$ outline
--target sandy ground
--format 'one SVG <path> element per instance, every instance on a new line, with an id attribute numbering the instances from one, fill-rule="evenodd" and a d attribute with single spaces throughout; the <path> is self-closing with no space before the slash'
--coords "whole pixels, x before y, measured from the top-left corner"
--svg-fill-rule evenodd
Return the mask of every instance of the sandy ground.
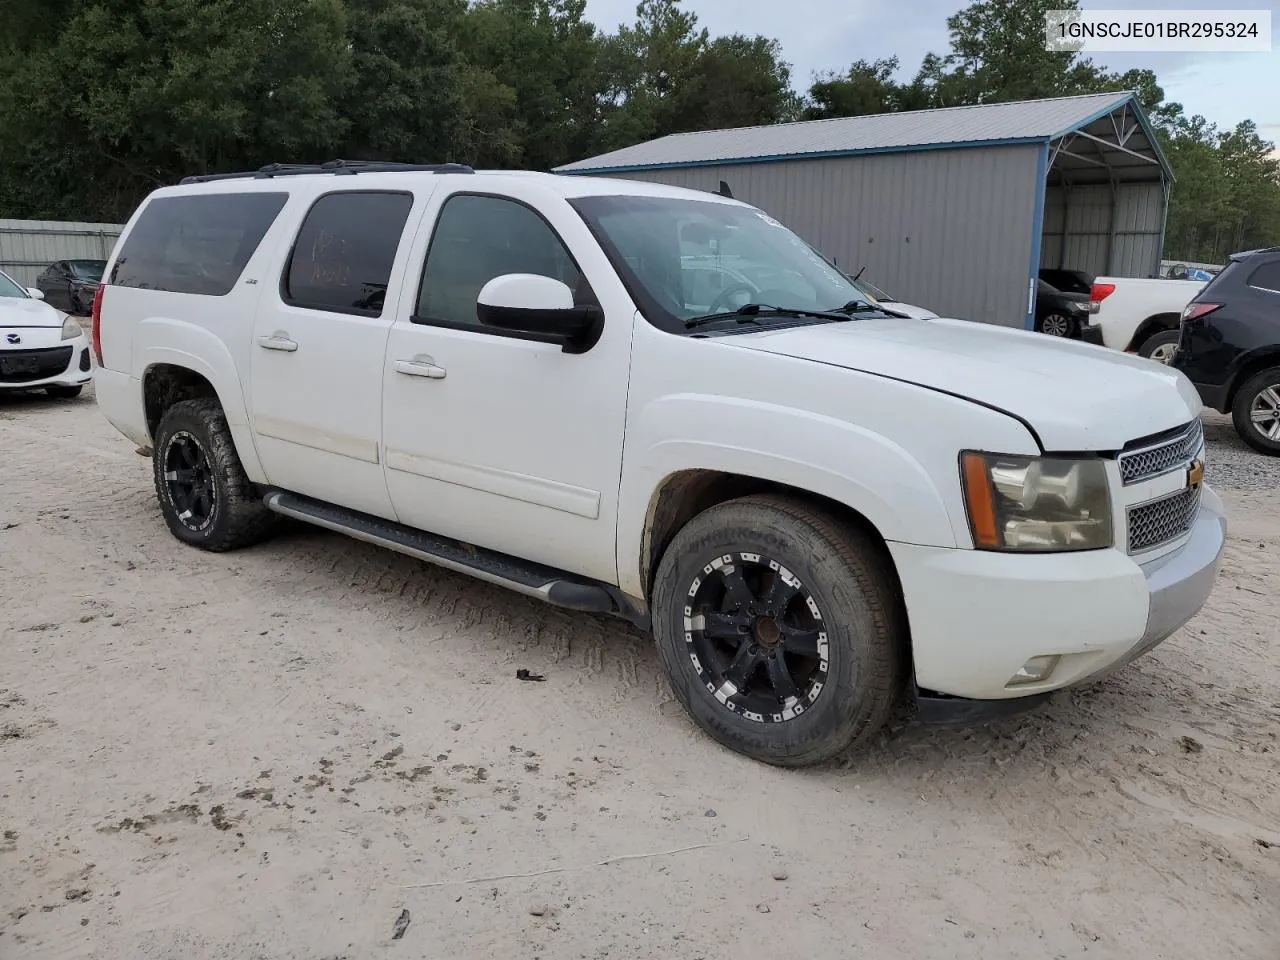
<path id="1" fill-rule="evenodd" d="M 1280 958 L 1280 513 L 1276 462 L 1243 453 L 1223 423 L 1210 424 L 1214 447 L 1253 459 L 1252 491 L 1225 489 L 1234 530 L 1224 573 L 1205 612 L 1165 645 L 1102 685 L 1061 695 L 1040 712 L 977 729 L 897 728 L 836 767 L 801 773 L 765 768 L 726 752 L 698 734 L 667 693 L 648 641 L 616 622 L 569 614 L 326 532 L 299 529 L 255 550 L 214 557 L 181 546 L 162 528 L 145 461 L 103 421 L 88 394 L 76 403 L 0 398 L 0 957 L 211 958 L 721 958 L 725 957 L 1006 958 Z M 543 684 L 516 681 L 520 666 L 546 676 Z M 409 927 L 392 939 L 403 910 Z"/>

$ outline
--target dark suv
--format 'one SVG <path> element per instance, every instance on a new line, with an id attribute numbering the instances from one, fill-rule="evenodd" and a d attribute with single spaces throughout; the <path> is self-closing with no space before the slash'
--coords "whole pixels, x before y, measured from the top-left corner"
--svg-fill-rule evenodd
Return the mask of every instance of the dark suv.
<path id="1" fill-rule="evenodd" d="M 37 279 L 37 286 L 45 295 L 46 302 L 58 309 L 75 316 L 89 316 L 95 290 L 102 277 L 106 261 L 98 260 L 62 260 L 53 263 L 43 271 Z"/>
<path id="2" fill-rule="evenodd" d="M 1194 297 L 1183 311 L 1179 344 L 1171 363 L 1194 383 L 1205 405 L 1224 413 L 1231 413 L 1236 431 L 1247 444 L 1266 454 L 1280 457 L 1280 246 L 1234 254 L 1227 266 Z"/>

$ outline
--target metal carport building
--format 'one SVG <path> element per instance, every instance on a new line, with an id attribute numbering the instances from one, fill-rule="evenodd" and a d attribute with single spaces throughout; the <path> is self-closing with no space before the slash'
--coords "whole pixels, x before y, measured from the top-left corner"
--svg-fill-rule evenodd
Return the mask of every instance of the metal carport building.
<path id="1" fill-rule="evenodd" d="M 1039 267 L 1065 267 L 1096 275 L 1155 276 L 1160 260 L 1172 173 L 1134 93 L 1124 92 L 801 122 L 671 135 L 556 168 L 559 174 L 619 176 L 715 192 L 725 180 L 735 197 L 758 206 L 793 229 L 850 273 L 866 267 L 866 278 L 904 301 L 928 307 L 944 315 L 1014 326 L 1032 326 L 1035 279 Z"/>

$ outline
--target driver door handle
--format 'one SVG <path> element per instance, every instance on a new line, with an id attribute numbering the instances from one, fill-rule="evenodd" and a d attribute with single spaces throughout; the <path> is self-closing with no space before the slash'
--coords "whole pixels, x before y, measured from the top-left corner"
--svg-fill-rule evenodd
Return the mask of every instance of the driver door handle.
<path id="1" fill-rule="evenodd" d="M 393 365 L 394 370 L 401 374 L 437 380 L 446 379 L 446 370 L 432 362 L 431 358 L 416 358 L 412 360 L 396 360 Z"/>
<path id="2" fill-rule="evenodd" d="M 295 352 L 298 348 L 297 342 L 278 332 L 277 334 L 269 336 L 261 336 L 256 338 L 257 345 L 265 349 L 286 352 Z"/>

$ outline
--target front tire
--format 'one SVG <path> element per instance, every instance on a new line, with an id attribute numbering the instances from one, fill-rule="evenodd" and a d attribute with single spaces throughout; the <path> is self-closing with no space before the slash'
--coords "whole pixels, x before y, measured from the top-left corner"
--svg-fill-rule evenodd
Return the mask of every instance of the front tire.
<path id="1" fill-rule="evenodd" d="M 82 393 L 83 385 L 75 385 L 71 386 L 54 386 L 46 387 L 45 392 L 51 399 L 68 400 L 77 398 Z"/>
<path id="2" fill-rule="evenodd" d="M 655 578 L 652 615 L 659 656 L 677 697 L 703 730 L 728 748 L 765 763 L 794 768 L 829 761 L 885 724 L 903 688 L 907 659 L 905 612 L 889 557 L 873 538 L 798 499 L 770 495 L 748 497 L 714 506 L 687 523 L 665 551 Z"/>
<path id="3" fill-rule="evenodd" d="M 1162 330 L 1146 339 L 1139 348 L 1138 354 L 1143 357 L 1167 365 L 1172 362 L 1180 339 L 1180 330 Z"/>
<path id="4" fill-rule="evenodd" d="M 1273 456 L 1280 456 L 1280 366 L 1262 370 L 1245 382 L 1237 392 L 1232 404 L 1233 425 L 1243 441 L 1258 452 Z"/>
<path id="5" fill-rule="evenodd" d="M 275 531 L 279 519 L 264 506 L 244 472 L 220 404 L 215 399 L 196 399 L 177 402 L 166 410 L 157 429 L 153 451 L 153 471 L 156 490 L 163 515 L 173 535 L 184 542 L 214 552 L 234 550 L 260 542 Z"/>

